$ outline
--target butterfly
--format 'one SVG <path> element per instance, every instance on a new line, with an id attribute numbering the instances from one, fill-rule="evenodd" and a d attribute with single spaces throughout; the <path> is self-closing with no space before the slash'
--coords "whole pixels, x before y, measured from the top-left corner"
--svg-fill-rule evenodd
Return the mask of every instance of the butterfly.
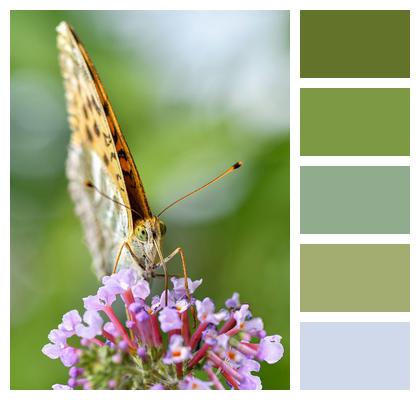
<path id="1" fill-rule="evenodd" d="M 185 258 L 182 248 L 178 247 L 165 258 L 162 253 L 162 239 L 166 231 L 165 223 L 151 212 L 140 176 L 98 74 L 85 48 L 71 26 L 64 21 L 57 26 L 57 43 L 60 55 L 60 64 L 64 82 L 69 124 L 72 132 L 66 168 L 70 194 L 75 204 L 76 214 L 80 217 L 85 233 L 87 245 L 93 257 L 94 270 L 99 278 L 117 271 L 121 268 L 133 268 L 148 281 L 155 276 L 157 268 L 162 267 L 167 280 L 166 263 L 175 256 L 180 255 L 185 281 L 187 286 L 187 272 Z M 240 166 L 242 162 L 238 162 L 216 178 L 166 207 L 159 215 L 173 205 L 221 178 Z"/>

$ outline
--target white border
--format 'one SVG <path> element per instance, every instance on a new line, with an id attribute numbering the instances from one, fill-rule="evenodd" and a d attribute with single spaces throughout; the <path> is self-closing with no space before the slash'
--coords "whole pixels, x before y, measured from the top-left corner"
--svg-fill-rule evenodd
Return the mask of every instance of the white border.
<path id="1" fill-rule="evenodd" d="M 291 392 L 265 391 L 257 395 L 262 397 L 287 398 L 352 399 L 356 396 L 360 398 L 396 399 L 416 398 L 420 395 L 419 368 L 420 345 L 418 340 L 420 331 L 419 324 L 420 295 L 416 288 L 419 277 L 418 268 L 420 259 L 419 250 L 419 213 L 414 204 L 420 204 L 419 190 L 419 124 L 418 113 L 420 109 L 419 94 L 419 29 L 418 1 L 410 0 L 391 1 L 369 0 L 338 1 L 294 0 L 287 1 L 275 0 L 212 0 L 188 0 L 184 1 L 174 0 L 137 1 L 123 0 L 114 1 L 104 0 L 92 0 L 88 2 L 81 0 L 63 0 L 59 2 L 52 0 L 40 0 L 35 3 L 31 0 L 1 1 L 0 28 L 0 55 L 3 60 L 0 79 L 1 101 L 0 109 L 4 131 L 3 135 L 4 143 L 0 169 L 5 189 L 1 198 L 2 221 L 9 220 L 9 154 L 10 142 L 7 134 L 10 130 L 9 119 L 9 61 L 9 13 L 10 9 L 72 9 L 76 10 L 125 9 L 163 10 L 168 9 L 192 9 L 291 10 L 291 120 L 291 294 Z M 411 312 L 408 319 L 411 323 L 411 391 L 405 391 L 335 391 L 299 391 L 299 321 L 309 317 L 299 312 L 299 245 L 308 239 L 308 235 L 299 235 L 299 167 L 309 161 L 299 157 L 299 87 L 382 87 L 382 79 L 367 79 L 352 81 L 345 79 L 333 79 L 325 80 L 299 79 L 299 9 L 411 9 L 411 78 L 407 80 L 387 80 L 385 87 L 411 87 L 411 157 L 403 165 L 411 165 L 411 237 L 403 237 L 402 242 L 411 242 Z M 1 369 L 1 388 L 2 398 L 25 398 L 29 395 L 34 399 L 87 397 L 81 392 L 25 391 L 9 391 L 9 329 L 1 329 L 0 334 L 0 342 L 2 346 Z M 139 393 L 127 391 L 123 394 L 125 398 L 136 398 L 140 395 L 150 398 L 195 396 L 194 392 L 147 392 Z M 5 310 L 9 309 L 10 302 L 9 271 L 7 266 L 3 266 L 1 298 Z M 10 226 L 4 223 L 1 232 L 2 260 L 10 260 L 9 241 Z M 115 399 L 116 393 L 109 391 L 92 391 L 88 397 L 95 399 Z M 256 394 L 250 392 L 242 392 L 230 393 L 219 392 L 219 396 L 250 398 Z M 377 318 L 364 313 L 353 313 L 352 318 L 360 320 L 365 316 Z M 330 318 L 350 318 L 349 314 L 339 313 Z M 382 244 L 387 235 L 370 238 Z M 213 397 L 215 393 L 201 392 L 200 396 L 207 398 Z M 344 165 L 359 165 L 357 164 L 344 164 L 352 160 L 338 161 Z M 359 235 L 355 242 L 364 242 L 363 237 Z M 327 315 L 319 314 L 317 316 L 326 319 Z M 382 318 L 388 317 L 381 313 Z"/>

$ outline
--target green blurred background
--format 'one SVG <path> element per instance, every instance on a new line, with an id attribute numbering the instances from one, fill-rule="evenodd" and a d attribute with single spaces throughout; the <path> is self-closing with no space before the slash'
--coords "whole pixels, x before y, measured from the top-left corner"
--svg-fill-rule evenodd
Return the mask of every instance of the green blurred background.
<path id="1" fill-rule="evenodd" d="M 12 244 L 11 295 L 11 388 L 16 389 L 49 389 L 54 382 L 66 383 L 68 373 L 58 360 L 50 360 L 40 352 L 49 331 L 57 325 L 63 313 L 74 308 L 82 309 L 81 298 L 96 291 L 97 281 L 90 269 L 90 256 L 84 244 L 82 230 L 67 192 L 64 170 L 69 133 L 66 119 L 63 89 L 57 59 L 54 28 L 63 19 L 74 25 L 96 65 L 139 169 L 153 210 L 157 212 L 170 202 L 211 178 L 237 160 L 244 160 L 244 167 L 222 181 L 171 209 L 164 218 L 168 228 L 165 253 L 178 246 L 184 247 L 191 278 L 205 278 L 197 297 L 211 296 L 220 307 L 234 290 L 240 293 L 242 301 L 251 303 L 254 315 L 263 317 L 268 334 L 281 334 L 286 356 L 276 365 L 263 365 L 261 374 L 264 389 L 289 389 L 289 33 L 289 12 L 85 12 L 17 11 L 11 13 L 11 223 Z M 177 261 L 170 265 L 172 271 L 180 271 Z"/>

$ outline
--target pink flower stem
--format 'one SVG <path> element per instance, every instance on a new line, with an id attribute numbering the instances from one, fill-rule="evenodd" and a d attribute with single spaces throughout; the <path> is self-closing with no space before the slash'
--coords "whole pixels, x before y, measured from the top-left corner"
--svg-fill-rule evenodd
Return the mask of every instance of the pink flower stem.
<path id="1" fill-rule="evenodd" d="M 177 363 L 175 364 L 177 376 L 179 380 L 180 379 L 183 377 L 183 370 L 182 361 L 181 363 Z"/>
<path id="2" fill-rule="evenodd" d="M 234 317 L 231 317 L 222 327 L 219 332 L 219 334 L 221 334 L 225 333 L 230 330 L 236 325 L 236 321 Z"/>
<path id="3" fill-rule="evenodd" d="M 226 335 L 231 336 L 233 336 L 241 331 L 241 329 L 237 327 L 233 327 L 235 328 L 229 330 L 229 331 L 226 332 Z"/>
<path id="4" fill-rule="evenodd" d="M 95 344 L 101 347 L 105 345 L 106 344 L 97 338 L 93 338 L 89 340 L 91 341 L 90 342 Z"/>
<path id="5" fill-rule="evenodd" d="M 170 330 L 168 333 L 168 339 L 169 339 L 174 335 L 180 335 L 181 331 L 180 329 L 172 329 L 174 330 Z"/>
<path id="6" fill-rule="evenodd" d="M 149 314 L 148 318 L 141 321 L 136 320 L 136 326 L 141 340 L 143 344 L 150 346 L 154 346 L 153 336 L 153 332 L 151 320 L 151 316 Z"/>
<path id="7" fill-rule="evenodd" d="M 239 390 L 239 388 L 238 384 L 233 377 L 226 372 L 227 371 L 221 370 L 221 373 L 234 389 Z"/>
<path id="8" fill-rule="evenodd" d="M 209 323 L 207 322 L 201 322 L 197 329 L 191 337 L 190 344 L 191 349 L 194 349 L 201 339 L 202 334 L 203 332 L 207 327 Z"/>
<path id="9" fill-rule="evenodd" d="M 256 343 L 252 343 L 241 341 L 240 343 L 249 347 L 255 350 L 258 350 L 260 345 L 261 344 Z"/>
<path id="10" fill-rule="evenodd" d="M 188 310 L 187 310 L 183 312 L 181 316 L 182 324 L 181 331 L 184 341 L 185 345 L 187 345 L 187 347 L 190 343 L 190 332 L 188 316 Z"/>
<path id="11" fill-rule="evenodd" d="M 114 326 L 121 334 L 125 341 L 126 341 L 130 348 L 135 349 L 136 347 L 135 345 L 125 330 L 123 326 L 116 315 L 112 307 L 110 306 L 104 306 L 103 310 L 110 320 L 114 325 Z"/>
<path id="12" fill-rule="evenodd" d="M 132 288 L 128 288 L 122 295 L 123 299 L 127 307 L 129 307 L 135 300 L 134 301 L 134 296 L 131 289 Z"/>
<path id="13" fill-rule="evenodd" d="M 209 350 L 208 354 L 208 358 L 216 365 L 216 367 L 220 368 L 222 372 L 226 372 L 228 375 L 232 376 L 235 380 L 240 381 L 241 379 L 241 375 L 235 370 L 221 359 L 213 352 Z"/>
<path id="14" fill-rule="evenodd" d="M 102 336 L 104 337 L 111 342 L 115 344 L 116 342 L 115 337 L 111 334 L 104 330 L 102 330 Z"/>
<path id="15" fill-rule="evenodd" d="M 246 356 L 251 357 L 256 357 L 258 351 L 242 343 L 237 343 L 235 346 L 236 349 Z"/>
<path id="16" fill-rule="evenodd" d="M 216 389 L 219 390 L 225 390 L 224 386 L 221 383 L 217 376 L 213 371 L 211 367 L 207 366 L 204 369 L 210 379 L 213 383 Z"/>
<path id="17" fill-rule="evenodd" d="M 161 334 L 159 329 L 159 325 L 157 317 L 155 314 L 151 314 L 151 320 L 152 334 L 153 342 L 156 348 L 162 345 L 162 339 Z"/>
<path id="18" fill-rule="evenodd" d="M 212 347 L 207 343 L 206 343 L 194 354 L 193 358 L 189 361 L 188 365 L 188 369 L 190 369 L 194 368 L 203 357 L 207 355 L 207 351 Z"/>
<path id="19" fill-rule="evenodd" d="M 124 301 L 126 308 L 127 318 L 135 323 L 136 324 L 133 324 L 132 330 L 135 334 L 139 336 L 139 333 L 137 328 L 136 319 L 135 313 L 131 312 L 129 307 L 131 304 L 135 302 L 134 296 L 132 292 L 131 288 L 129 288 L 121 295 Z M 132 334 L 131 337 L 133 338 Z"/>

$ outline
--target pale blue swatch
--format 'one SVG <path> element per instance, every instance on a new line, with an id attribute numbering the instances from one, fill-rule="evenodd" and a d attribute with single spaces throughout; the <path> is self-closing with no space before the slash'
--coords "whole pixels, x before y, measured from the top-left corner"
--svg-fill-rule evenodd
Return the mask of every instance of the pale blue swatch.
<path id="1" fill-rule="evenodd" d="M 409 323 L 403 322 L 355 323 L 351 322 L 339 323 L 311 323 L 301 323 L 301 389 L 335 389 L 339 390 L 356 389 L 375 389 L 379 390 L 394 389 L 409 389 L 410 381 L 410 328 Z"/>

